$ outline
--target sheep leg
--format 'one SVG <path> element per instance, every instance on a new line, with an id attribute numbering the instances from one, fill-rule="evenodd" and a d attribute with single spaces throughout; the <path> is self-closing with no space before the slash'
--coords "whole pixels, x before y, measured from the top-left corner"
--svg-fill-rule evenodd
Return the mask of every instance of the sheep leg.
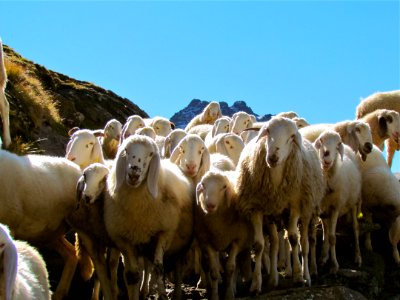
<path id="1" fill-rule="evenodd" d="M 3 140 L 5 148 L 8 148 L 11 143 L 11 140 L 9 126 L 9 103 L 7 99 L 6 98 L 4 90 L 0 90 L 0 112 L 3 124 Z"/>
<path id="2" fill-rule="evenodd" d="M 234 275 L 236 268 L 236 259 L 239 252 L 239 247 L 236 243 L 232 243 L 230 251 L 228 260 L 226 264 L 226 271 L 227 285 L 226 289 L 225 300 L 230 300 L 234 299 L 234 294 L 236 289 L 236 285 L 234 279 Z"/>
<path id="3" fill-rule="evenodd" d="M 108 265 L 110 273 L 111 289 L 112 299 L 117 299 L 118 297 L 119 292 L 118 287 L 118 268 L 120 255 L 120 251 L 114 248 L 109 248 L 107 252 L 108 260 Z"/>
<path id="4" fill-rule="evenodd" d="M 293 281 L 295 282 L 299 282 L 303 283 L 304 282 L 302 274 L 301 265 L 299 257 L 299 246 L 297 230 L 299 215 L 296 211 L 297 210 L 296 208 L 291 210 L 290 214 L 288 232 L 288 236 L 292 251 L 293 273 Z"/>
<path id="5" fill-rule="evenodd" d="M 279 245 L 278 264 L 278 269 L 281 270 L 285 269 L 287 263 L 286 258 L 285 240 L 284 235 L 284 230 L 280 230 L 278 233 L 279 239 Z"/>
<path id="6" fill-rule="evenodd" d="M 160 298 L 167 298 L 164 282 L 164 271 L 163 262 L 165 250 L 169 248 L 169 243 L 172 239 L 172 236 L 174 232 L 166 232 L 164 233 L 159 235 L 155 251 L 154 260 L 154 274 L 156 277 L 158 293 Z"/>
<path id="7" fill-rule="evenodd" d="M 309 269 L 309 264 L 308 260 L 309 252 L 309 228 L 311 220 L 309 217 L 302 219 L 302 225 L 300 228 L 300 237 L 302 261 L 302 274 L 308 286 L 311 286 L 311 279 Z"/>
<path id="8" fill-rule="evenodd" d="M 279 275 L 277 267 L 277 263 L 279 247 L 279 239 L 277 229 L 277 227 L 275 223 L 270 223 L 269 225 L 268 223 L 268 228 L 270 239 L 270 272 L 268 282 L 268 287 L 270 288 L 277 287 L 278 285 Z"/>
<path id="9" fill-rule="evenodd" d="M 309 234 L 310 254 L 310 275 L 312 276 L 316 276 L 318 275 L 316 257 L 316 241 L 317 243 L 316 236 L 316 225 L 318 221 L 317 217 L 313 216 L 310 223 L 309 230 Z"/>
<path id="10" fill-rule="evenodd" d="M 390 168 L 392 165 L 393 159 L 395 151 L 396 150 L 398 149 L 398 145 L 392 138 L 388 138 L 390 139 L 386 140 L 387 152 L 387 162 Z"/>
<path id="11" fill-rule="evenodd" d="M 258 211 L 251 214 L 251 221 L 254 231 L 254 240 L 255 262 L 255 266 L 253 271 L 252 282 L 250 289 L 250 293 L 254 293 L 257 294 L 261 293 L 262 279 L 261 269 L 262 263 L 262 254 L 264 246 L 263 223 L 263 214 Z"/>
<path id="12" fill-rule="evenodd" d="M 329 257 L 329 230 L 330 232 L 328 220 L 325 218 L 322 219 L 323 236 L 323 240 L 322 251 L 321 256 L 319 262 L 321 266 L 325 265 Z"/>
<path id="13" fill-rule="evenodd" d="M 139 300 L 139 292 L 141 279 L 141 275 L 139 269 L 137 252 L 135 248 L 128 244 L 122 247 L 121 248 L 119 244 L 119 249 L 123 249 L 122 253 L 124 258 L 124 278 L 128 293 L 129 299 L 132 300 Z"/>
<path id="14" fill-rule="evenodd" d="M 364 244 L 365 242 L 365 248 L 369 251 L 373 251 L 371 240 L 371 235 L 370 231 L 369 231 L 365 233 L 365 239 Z M 366 223 L 371 224 L 372 224 L 372 214 L 368 212 L 365 212 L 364 215 L 365 215 L 365 219 Z"/>
<path id="15" fill-rule="evenodd" d="M 143 257 L 143 277 L 140 290 L 140 294 L 142 299 L 147 299 L 148 296 L 150 292 L 150 284 L 151 286 L 153 282 L 149 282 L 151 281 L 150 275 L 152 270 L 152 263 L 145 257 Z"/>
<path id="16" fill-rule="evenodd" d="M 212 248 L 211 246 L 207 246 L 206 250 L 208 255 L 210 271 L 210 290 L 208 290 L 208 293 L 211 300 L 217 300 L 219 299 L 218 290 L 219 270 L 218 257 L 219 253 L 213 249 Z"/>
<path id="17" fill-rule="evenodd" d="M 397 264 L 400 264 L 400 260 L 399 253 L 397 246 L 400 240 L 400 216 L 398 216 L 394 222 L 392 224 L 389 230 L 389 238 L 390 242 L 392 245 L 392 250 L 394 259 Z"/>
<path id="18" fill-rule="evenodd" d="M 174 267 L 174 285 L 175 287 L 173 292 L 173 296 L 172 298 L 176 300 L 182 299 L 182 293 L 183 273 L 183 266 L 184 262 L 182 261 L 182 257 L 179 257 Z"/>
<path id="19" fill-rule="evenodd" d="M 352 214 L 353 229 L 354 233 L 355 243 L 355 263 L 360 267 L 362 263 L 362 259 L 359 242 L 359 226 L 357 216 L 357 211 L 358 211 L 357 207 L 353 207 L 351 212 Z"/>
<path id="20" fill-rule="evenodd" d="M 334 210 L 329 221 L 330 221 L 330 232 L 329 236 L 330 252 L 332 266 L 329 273 L 336 274 L 339 268 L 339 266 L 336 255 L 336 228 L 339 212 L 338 210 Z"/>
<path id="21" fill-rule="evenodd" d="M 56 240 L 50 243 L 49 246 L 60 254 L 64 261 L 64 266 L 60 280 L 56 290 L 52 298 L 54 300 L 59 300 L 63 299 L 67 296 L 75 271 L 77 266 L 78 260 L 76 256 L 75 247 L 62 236 Z"/>
<path id="22" fill-rule="evenodd" d="M 283 244 L 285 252 L 286 260 L 285 274 L 288 276 L 292 276 L 293 271 L 292 269 L 291 254 L 291 250 L 290 243 L 288 237 L 284 237 L 284 244 Z"/>
<path id="23" fill-rule="evenodd" d="M 262 262 L 263 266 L 268 274 L 270 274 L 270 268 L 271 264 L 269 254 L 270 256 L 270 246 L 269 239 L 266 235 L 264 238 L 265 244 L 262 257 Z"/>

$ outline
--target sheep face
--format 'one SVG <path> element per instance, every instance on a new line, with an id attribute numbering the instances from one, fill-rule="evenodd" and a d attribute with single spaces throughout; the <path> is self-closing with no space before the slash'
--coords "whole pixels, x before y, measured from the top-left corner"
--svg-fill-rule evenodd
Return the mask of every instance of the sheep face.
<path id="1" fill-rule="evenodd" d="M 94 132 L 87 130 L 78 130 L 71 136 L 66 149 L 66 158 L 72 161 L 77 164 L 82 168 L 84 168 L 91 163 L 95 162 L 99 162 L 100 157 L 102 157 L 102 152 L 100 143 Z"/>
<path id="2" fill-rule="evenodd" d="M 121 139 L 123 140 L 132 135 L 136 132 L 137 129 L 145 127 L 145 124 L 143 120 L 140 116 L 136 115 L 134 115 L 129 117 L 123 127 L 121 134 Z M 123 141 L 119 142 L 122 143 L 122 142 Z"/>
<path id="3" fill-rule="evenodd" d="M 96 163 L 91 165 L 84 169 L 83 174 L 78 181 L 77 186 L 77 195 L 78 205 L 81 200 L 83 200 L 85 204 L 93 204 L 105 188 L 105 184 L 107 176 L 110 170 L 105 166 L 98 163 Z"/>
<path id="4" fill-rule="evenodd" d="M 202 210 L 207 214 L 211 214 L 216 212 L 220 206 L 225 202 L 229 208 L 230 204 L 232 195 L 231 187 L 228 181 L 227 177 L 219 173 L 211 172 L 207 172 L 202 179 L 198 184 L 196 188 L 196 194 L 197 204 L 201 206 Z"/>
<path id="5" fill-rule="evenodd" d="M 210 102 L 204 110 L 204 117 L 206 122 L 210 124 L 214 123 L 218 118 L 222 116 L 221 113 L 220 106 L 218 102 Z"/>
<path id="6" fill-rule="evenodd" d="M 192 134 L 188 134 L 185 138 L 184 137 L 174 150 L 172 154 L 170 159 L 173 163 L 177 164 L 187 177 L 195 177 L 199 173 L 200 169 L 206 168 L 206 171 L 209 167 L 210 156 L 204 142 L 198 135 Z"/>
<path id="7" fill-rule="evenodd" d="M 114 119 L 113 119 L 109 121 L 108 121 L 104 129 L 104 138 L 119 141 L 122 130 L 122 125 L 118 120 Z"/>
<path id="8" fill-rule="evenodd" d="M 234 134 L 240 135 L 243 131 L 243 130 L 251 127 L 253 123 L 251 118 L 250 115 L 244 112 L 238 112 L 233 120 L 233 122 L 231 128 L 231 132 L 236 133 Z"/>
<path id="9" fill-rule="evenodd" d="M 343 158 L 344 147 L 339 134 L 333 131 L 325 131 L 318 137 L 314 144 L 315 148 L 317 149 L 321 165 L 324 170 L 329 170 L 334 164 L 336 160 L 338 155 L 340 155 L 342 161 Z"/>
<path id="10" fill-rule="evenodd" d="M 156 133 L 154 129 L 152 127 L 146 126 L 147 127 L 139 128 L 140 129 L 136 130 L 136 134 L 140 135 L 144 135 L 149 137 L 154 140 L 156 139 Z"/>
<path id="11" fill-rule="evenodd" d="M 212 131 L 212 135 L 213 137 L 221 133 L 228 133 L 230 130 L 230 121 L 228 118 L 224 117 L 216 120 L 216 121 L 214 124 Z"/>
<path id="12" fill-rule="evenodd" d="M 235 135 L 237 134 L 233 134 L 227 133 L 229 134 L 224 134 L 217 140 L 216 145 L 216 151 L 227 156 L 231 158 L 235 165 L 236 165 L 239 159 L 241 153 L 244 147 L 244 143 L 240 136 Z"/>
<path id="13" fill-rule="evenodd" d="M 372 138 L 371 131 L 369 125 L 363 122 L 360 122 L 356 121 L 354 122 L 348 126 L 348 133 L 352 135 L 355 135 L 357 142 L 358 140 L 358 145 L 354 144 L 350 144 L 350 147 L 355 151 L 359 151 L 360 154 L 363 161 L 365 161 L 367 156 L 372 150 Z"/>
<path id="14" fill-rule="evenodd" d="M 296 125 L 298 128 L 299 129 L 309 126 L 309 123 L 303 118 L 295 117 L 294 116 L 293 121 L 295 121 Z"/>
<path id="15" fill-rule="evenodd" d="M 173 131 L 166 137 L 164 145 L 163 150 L 164 157 L 170 157 L 170 156 L 172 152 L 178 144 L 187 134 L 184 130 L 180 129 L 177 129 Z"/>
<path id="16" fill-rule="evenodd" d="M 154 130 L 157 135 L 166 137 L 172 130 L 171 126 L 171 122 L 169 120 L 162 118 L 159 118 L 155 119 L 152 125 L 152 126 Z"/>
<path id="17" fill-rule="evenodd" d="M 267 165 L 271 168 L 277 167 L 285 162 L 293 147 L 299 147 L 302 143 L 301 136 L 294 121 L 286 118 L 278 117 L 274 117 L 265 125 L 261 129 L 257 138 L 256 142 L 258 142 L 264 137 L 266 137 L 265 142 L 266 155 L 266 159 Z"/>
<path id="18" fill-rule="evenodd" d="M 378 115 L 379 130 L 380 135 L 384 136 L 388 136 L 394 140 L 397 144 L 399 144 L 400 132 L 400 116 L 398 112 L 390 110 L 381 110 Z"/>
<path id="19" fill-rule="evenodd" d="M 138 188 L 143 182 L 147 181 L 147 186 L 150 193 L 154 198 L 158 198 L 158 178 L 160 167 L 160 157 L 156 143 L 150 138 L 146 136 L 134 135 L 128 138 L 120 147 L 115 162 L 115 189 L 119 189 L 125 182 L 128 187 Z"/>

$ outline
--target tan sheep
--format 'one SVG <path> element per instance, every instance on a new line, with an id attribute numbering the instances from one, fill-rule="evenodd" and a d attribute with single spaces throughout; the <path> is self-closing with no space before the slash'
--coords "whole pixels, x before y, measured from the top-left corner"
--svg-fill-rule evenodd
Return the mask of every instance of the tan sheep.
<path id="1" fill-rule="evenodd" d="M 194 117 L 185 128 L 186 133 L 187 132 L 193 127 L 200 124 L 209 124 L 213 125 L 216 120 L 221 117 L 222 117 L 220 106 L 218 102 L 212 101 L 204 108 L 202 112 Z"/>
<path id="2" fill-rule="evenodd" d="M 239 174 L 236 186 L 238 193 L 238 210 L 249 217 L 252 222 L 255 234 L 255 266 L 252 282 L 251 291 L 260 292 L 261 288 L 261 259 L 264 246 L 263 225 L 263 216 L 280 218 L 284 210 L 288 209 L 290 213 L 288 230 L 290 243 L 292 247 L 293 269 L 293 277 L 296 282 L 305 280 L 309 286 L 311 282 L 308 264 L 309 242 L 309 225 L 314 218 L 325 191 L 325 183 L 316 150 L 307 140 L 303 140 L 294 121 L 286 118 L 274 117 L 262 127 L 256 140 L 252 141 L 244 148 L 237 167 Z M 278 285 L 277 256 L 279 244 L 276 225 L 269 223 L 271 250 L 270 248 L 271 263 L 269 285 L 274 286 Z M 299 260 L 298 233 L 298 221 L 302 223 L 300 230 L 300 240 L 302 251 L 302 267 Z M 311 233 L 314 238 L 310 240 L 311 247 L 315 249 L 315 232 Z M 312 274 L 317 271 L 311 269 Z"/>
<path id="3" fill-rule="evenodd" d="M 102 146 L 103 153 L 105 158 L 110 159 L 114 159 L 117 152 L 119 142 L 122 130 L 122 125 L 119 121 L 115 119 L 110 119 L 106 124 L 104 128 L 103 135 L 100 139 L 100 142 Z"/>
<path id="4" fill-rule="evenodd" d="M 393 90 L 395 91 L 382 92 L 378 92 L 373 94 L 362 100 L 356 109 L 356 119 L 359 119 L 372 112 L 379 109 L 385 109 L 397 111 L 400 114 L 400 90 Z M 387 162 L 390 167 L 392 164 L 395 151 L 399 149 L 399 141 L 391 138 L 386 141 L 387 153 Z"/>
<path id="5" fill-rule="evenodd" d="M 7 99 L 6 98 L 5 91 L 7 80 L 7 76 L 5 67 L 4 62 L 4 57 L 2 44 L 2 40 L 0 38 L 0 113 L 3 124 L 3 139 L 4 145 L 7 149 L 11 143 L 10 131 L 9 126 L 9 103 Z M 1 138 L 0 141 L 1 143 Z"/>

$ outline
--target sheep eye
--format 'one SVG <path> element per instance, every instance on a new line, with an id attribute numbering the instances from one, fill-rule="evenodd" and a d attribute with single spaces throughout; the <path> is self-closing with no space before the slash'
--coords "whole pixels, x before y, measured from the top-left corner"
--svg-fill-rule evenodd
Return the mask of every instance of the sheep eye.
<path id="1" fill-rule="evenodd" d="M 228 141 L 224 142 L 229 145 L 231 143 Z"/>
<path id="2" fill-rule="evenodd" d="M 149 155 L 151 158 L 153 156 L 153 152 L 152 151 Z"/>

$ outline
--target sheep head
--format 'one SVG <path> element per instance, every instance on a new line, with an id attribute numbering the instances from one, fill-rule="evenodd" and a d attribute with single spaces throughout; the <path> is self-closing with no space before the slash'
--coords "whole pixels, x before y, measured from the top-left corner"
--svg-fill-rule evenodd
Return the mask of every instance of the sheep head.
<path id="1" fill-rule="evenodd" d="M 215 121 L 222 116 L 219 103 L 214 101 L 212 101 L 205 107 L 202 113 L 202 121 L 205 123 L 210 124 L 214 124 Z"/>
<path id="2" fill-rule="evenodd" d="M 222 118 L 218 118 L 215 122 L 212 129 L 212 137 L 216 136 L 217 134 L 224 133 L 228 133 L 230 130 L 230 121 L 231 121 L 229 117 L 220 117 Z"/>
<path id="3" fill-rule="evenodd" d="M 172 129 L 175 125 L 167 119 L 165 118 L 159 117 L 155 117 L 151 123 L 151 128 L 152 126 L 154 130 L 157 135 L 166 137 L 172 130 Z"/>
<path id="4" fill-rule="evenodd" d="M 361 157 L 364 162 L 367 156 L 372 150 L 373 147 L 372 142 L 372 137 L 370 128 L 368 124 L 364 122 L 360 121 L 351 121 L 347 127 L 347 133 L 342 138 L 343 142 L 347 144 L 352 148 L 354 152 L 359 152 Z"/>
<path id="5" fill-rule="evenodd" d="M 336 161 L 338 155 L 340 155 L 341 160 L 343 160 L 344 148 L 340 135 L 336 132 L 332 130 L 326 130 L 320 135 L 314 143 L 314 147 L 317 149 L 321 165 L 324 170 L 329 170 L 333 166 Z"/>
<path id="6" fill-rule="evenodd" d="M 225 134 L 221 134 L 217 136 L 216 141 L 216 151 L 227 156 L 231 158 L 236 166 L 240 156 L 240 155 L 244 147 L 244 143 L 242 139 L 238 135 L 231 133 L 227 133 Z"/>
<path id="7" fill-rule="evenodd" d="M 86 129 L 82 129 L 74 132 L 71 136 L 66 149 L 66 158 L 70 160 L 79 165 L 82 169 L 86 167 L 90 164 L 96 162 L 104 163 L 103 153 L 98 137 L 102 134 Z"/>
<path id="8" fill-rule="evenodd" d="M 234 134 L 240 135 L 243 131 L 245 129 L 250 128 L 253 124 L 252 118 L 251 117 L 248 113 L 244 112 L 238 112 L 233 115 L 231 125 L 231 132 L 236 133 Z"/>
<path id="9" fill-rule="evenodd" d="M 3 275 L 5 279 L 4 285 L 4 289 L 5 290 L 1 289 L 2 294 L 0 294 L 0 299 L 11 300 L 12 298 L 13 290 L 16 279 L 17 273 L 18 255 L 17 250 L 10 235 L 8 227 L 0 223 L 0 255 L 2 258 L 1 264 Z"/>
<path id="10" fill-rule="evenodd" d="M 147 187 L 153 198 L 158 198 L 158 179 L 160 167 L 160 158 L 157 145 L 152 139 L 146 136 L 134 135 L 124 141 L 119 150 L 111 173 L 115 172 L 115 188 L 118 189 L 125 183 L 128 187 L 136 188 L 142 185 L 142 183 L 147 182 Z"/>
<path id="11" fill-rule="evenodd" d="M 79 205 L 82 199 L 85 204 L 93 204 L 104 190 L 107 176 L 109 173 L 109 169 L 105 165 L 98 163 L 93 163 L 83 170 L 83 175 L 79 178 L 76 189 L 77 195 L 77 199 L 78 203 L 77 208 L 79 208 Z"/>
<path id="12" fill-rule="evenodd" d="M 123 127 L 121 132 L 120 141 L 119 145 L 120 144 L 127 138 L 135 133 L 137 129 L 144 127 L 145 127 L 145 125 L 144 121 L 140 116 L 136 115 L 129 116 Z"/>
<path id="13" fill-rule="evenodd" d="M 168 158 L 170 157 L 172 152 L 181 140 L 187 135 L 186 131 L 185 131 L 181 129 L 175 129 L 166 137 L 163 148 L 163 157 Z"/>
<path id="14" fill-rule="evenodd" d="M 204 142 L 198 135 L 194 134 L 188 134 L 183 138 L 175 148 L 172 153 L 170 158 L 171 162 L 177 164 L 187 177 L 195 177 L 200 174 L 201 176 L 209 169 L 210 165 L 210 155 L 206 146 Z"/>
<path id="15" fill-rule="evenodd" d="M 122 130 L 122 125 L 119 121 L 115 119 L 110 119 L 106 124 L 104 128 L 104 138 L 107 139 L 119 141 Z"/>
<path id="16" fill-rule="evenodd" d="M 391 138 L 398 144 L 399 144 L 400 132 L 400 116 L 398 112 L 391 110 L 382 109 L 377 111 L 378 124 L 379 124 L 378 130 L 378 134 L 382 137 L 387 137 Z"/>
<path id="17" fill-rule="evenodd" d="M 156 134 L 155 130 L 151 127 L 150 126 L 146 126 L 141 128 L 140 128 L 136 130 L 136 134 L 140 135 L 144 135 L 149 137 L 154 140 L 156 139 Z"/>
<path id="18" fill-rule="evenodd" d="M 207 214 L 211 214 L 216 212 L 220 206 L 224 205 L 224 204 L 228 207 L 230 207 L 234 191 L 228 179 L 224 174 L 217 172 L 208 171 L 197 185 L 196 190 L 196 196 L 197 204 L 201 206 L 202 210 Z"/>
<path id="19" fill-rule="evenodd" d="M 266 159 L 267 165 L 271 168 L 277 167 L 285 162 L 289 155 L 292 151 L 293 147 L 300 147 L 302 143 L 302 138 L 298 130 L 295 122 L 290 119 L 282 117 L 274 117 L 269 121 L 261 128 L 256 140 L 256 143 L 260 141 L 265 143 L 266 155 Z M 265 136 L 265 140 L 261 140 L 264 138 Z"/>

